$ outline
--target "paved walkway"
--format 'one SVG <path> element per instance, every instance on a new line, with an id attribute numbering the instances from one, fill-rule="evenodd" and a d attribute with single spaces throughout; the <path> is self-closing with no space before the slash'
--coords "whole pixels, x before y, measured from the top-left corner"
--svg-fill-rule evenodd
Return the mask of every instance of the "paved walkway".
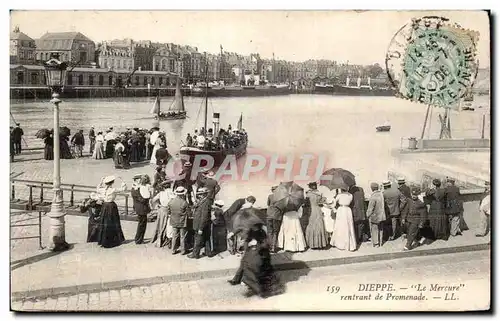
<path id="1" fill-rule="evenodd" d="M 167 248 L 156 248 L 151 244 L 135 245 L 132 241 L 113 249 L 102 249 L 94 243 L 85 243 L 87 221 L 84 217 L 68 216 L 67 221 L 67 241 L 73 244 L 73 248 L 63 253 L 52 253 L 45 250 L 37 250 L 36 240 L 24 240 L 12 242 L 11 273 L 12 291 L 14 296 L 43 296 L 60 293 L 69 293 L 136 286 L 213 277 L 229 276 L 238 268 L 240 257 L 232 256 L 225 252 L 213 258 L 204 257 L 198 260 L 193 260 L 180 255 L 173 256 Z M 473 235 L 477 224 L 477 216 L 474 210 L 477 204 L 467 203 L 467 210 L 465 218 L 471 230 L 465 232 L 463 236 L 453 237 L 446 241 L 437 241 L 408 252 L 402 252 L 403 243 L 401 239 L 386 243 L 382 248 L 373 248 L 370 243 L 363 243 L 357 252 L 348 252 L 335 249 L 313 251 L 309 250 L 303 253 L 279 253 L 273 257 L 273 263 L 280 269 L 290 269 L 354 263 L 442 253 L 451 253 L 471 250 L 488 249 L 489 236 L 478 238 Z M 134 238 L 136 222 L 123 222 L 124 234 L 129 241 Z M 146 237 L 151 237 L 154 232 L 154 223 L 149 223 Z M 44 240 L 48 229 L 48 218 L 44 218 L 43 225 Z"/>

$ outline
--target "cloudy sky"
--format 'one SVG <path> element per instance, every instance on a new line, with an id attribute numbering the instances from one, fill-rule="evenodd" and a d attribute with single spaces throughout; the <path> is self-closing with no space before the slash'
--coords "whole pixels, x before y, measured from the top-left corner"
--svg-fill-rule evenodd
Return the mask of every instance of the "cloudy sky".
<path id="1" fill-rule="evenodd" d="M 11 11 L 11 31 L 17 24 L 23 32 L 36 39 L 46 32 L 79 31 L 94 41 L 128 38 L 194 45 L 201 51 L 218 52 L 221 43 L 225 50 L 246 54 L 258 51 L 263 57 L 270 58 L 274 52 L 277 58 L 298 61 L 310 59 L 329 59 L 357 64 L 383 63 L 388 45 L 393 35 L 412 18 L 427 15 L 445 16 L 465 28 L 480 32 L 478 55 L 481 67 L 488 67 L 490 47 L 489 20 L 486 12 L 476 11 L 421 12 L 415 11 L 367 11 L 363 12 L 343 11 Z"/>

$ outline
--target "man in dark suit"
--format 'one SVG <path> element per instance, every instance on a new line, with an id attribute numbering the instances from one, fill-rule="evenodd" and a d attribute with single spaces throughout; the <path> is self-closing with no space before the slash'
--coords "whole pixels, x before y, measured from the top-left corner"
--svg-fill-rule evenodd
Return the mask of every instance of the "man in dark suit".
<path id="1" fill-rule="evenodd" d="M 407 204 L 411 198 L 411 192 L 410 188 L 406 184 L 405 178 L 400 176 L 397 180 L 398 184 L 398 189 L 405 198 L 406 200 L 405 204 L 402 204 L 400 208 L 401 216 L 409 214 L 408 213 L 408 204 Z M 406 227 L 403 223 L 401 227 L 401 233 L 404 235 L 402 236 L 406 235 Z"/>
<path id="2" fill-rule="evenodd" d="M 210 171 L 209 173 L 205 175 L 205 177 L 203 181 L 203 187 L 205 187 L 208 191 L 208 193 L 207 198 L 211 201 L 212 205 L 214 201 L 216 196 L 220 190 L 220 186 L 216 180 L 215 181 L 215 176 L 214 172 Z"/>
<path id="3" fill-rule="evenodd" d="M 196 203 L 194 207 L 193 216 L 193 229 L 195 232 L 195 242 L 194 246 L 193 251 L 188 257 L 189 258 L 200 259 L 200 252 L 202 247 L 205 247 L 205 254 L 210 257 L 210 247 L 208 243 L 210 240 L 211 209 L 212 202 L 208 197 L 209 190 L 204 187 L 199 189 L 197 195 L 199 198 Z"/>
<path id="4" fill-rule="evenodd" d="M 136 182 L 132 187 L 131 191 L 131 195 L 133 200 L 133 207 L 138 217 L 138 222 L 137 229 L 135 237 L 135 244 L 143 244 L 147 225 L 147 214 L 149 214 L 151 210 L 149 202 L 151 196 L 148 188 L 146 184 L 148 177 L 139 175 L 137 175 L 133 178 Z"/>
<path id="5" fill-rule="evenodd" d="M 231 231 L 233 230 L 231 224 L 232 218 L 240 209 L 253 207 L 254 203 L 256 202 L 256 198 L 253 196 L 249 196 L 246 198 L 242 198 L 238 199 L 224 212 L 223 216 L 225 220 L 228 230 Z M 231 254 L 236 253 L 238 241 L 237 240 L 238 235 L 233 234 L 235 233 L 230 233 L 228 237 L 227 242 L 228 248 Z"/>
<path id="6" fill-rule="evenodd" d="M 21 146 L 22 137 L 24 134 L 23 130 L 20 126 L 20 123 L 16 123 L 16 127 L 13 129 L 12 134 L 15 152 L 16 155 L 21 154 L 22 147 Z"/>
<path id="7" fill-rule="evenodd" d="M 283 217 L 283 211 L 274 205 L 273 198 L 273 193 L 277 188 L 277 186 L 273 186 L 271 189 L 271 193 L 268 197 L 267 206 L 268 204 L 267 211 L 267 227 L 270 243 L 270 251 L 276 253 L 278 248 L 276 248 L 277 242 L 278 234 L 280 230 Z"/>
<path id="8" fill-rule="evenodd" d="M 390 223 L 392 227 L 392 233 L 389 240 L 394 240 L 397 236 L 398 229 L 400 217 L 400 209 L 406 205 L 406 199 L 400 191 L 396 188 L 392 188 L 392 183 L 388 180 L 383 182 L 384 191 L 383 192 L 384 200 L 386 215 L 387 219 L 391 219 Z"/>
<path id="9" fill-rule="evenodd" d="M 407 232 L 407 240 L 406 244 L 404 248 L 405 251 L 413 249 L 413 244 L 417 239 L 420 229 L 422 229 L 427 218 L 427 207 L 418 197 L 421 192 L 419 187 L 413 188 L 411 193 L 413 197 L 409 200 L 408 209 L 408 214 L 402 217 L 402 223 L 408 225 Z"/>
<path id="10" fill-rule="evenodd" d="M 180 246 L 181 256 L 186 254 L 185 242 L 187 233 L 187 221 L 189 214 L 190 210 L 189 205 L 185 198 L 187 191 L 184 187 L 180 186 L 175 189 L 176 197 L 170 201 L 167 207 L 167 212 L 170 219 L 170 223 L 173 229 L 172 244 L 172 254 L 178 254 L 177 245 L 177 241 L 180 240 Z"/>
<path id="11" fill-rule="evenodd" d="M 447 185 L 444 192 L 445 196 L 444 198 L 445 204 L 445 214 L 448 215 L 449 220 L 450 224 L 450 235 L 453 236 L 461 235 L 460 222 L 460 215 L 463 209 L 462 203 L 460 199 L 460 192 L 459 188 L 455 184 L 455 180 L 452 178 L 447 178 Z"/>
<path id="12" fill-rule="evenodd" d="M 91 156 L 93 152 L 95 147 L 95 143 L 96 137 L 94 127 L 91 127 L 90 131 L 89 129 L 89 137 L 90 145 L 89 152 Z"/>
<path id="13" fill-rule="evenodd" d="M 357 186 L 353 186 L 348 190 L 353 196 L 353 200 L 350 205 L 352 212 L 356 237 L 356 240 L 359 244 L 367 240 L 368 238 L 364 236 L 366 217 L 366 213 L 365 196 L 364 191 L 361 187 Z"/>

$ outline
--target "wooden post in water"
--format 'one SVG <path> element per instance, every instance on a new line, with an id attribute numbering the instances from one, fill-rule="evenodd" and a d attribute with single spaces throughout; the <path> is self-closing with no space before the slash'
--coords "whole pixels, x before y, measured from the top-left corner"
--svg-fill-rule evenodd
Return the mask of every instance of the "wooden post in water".
<path id="1" fill-rule="evenodd" d="M 429 114 L 431 106 L 429 104 L 427 109 L 424 123 L 421 136 L 421 139 L 423 139 L 425 134 L 425 130 L 427 125 Z"/>

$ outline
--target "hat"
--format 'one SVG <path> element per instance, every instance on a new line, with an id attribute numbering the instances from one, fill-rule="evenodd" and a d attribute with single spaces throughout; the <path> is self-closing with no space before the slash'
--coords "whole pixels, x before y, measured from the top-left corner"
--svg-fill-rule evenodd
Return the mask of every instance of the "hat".
<path id="1" fill-rule="evenodd" d="M 143 174 L 137 174 L 133 176 L 133 180 L 141 179 L 142 175 Z"/>
<path id="2" fill-rule="evenodd" d="M 370 184 L 370 188 L 373 189 L 378 190 L 379 188 L 379 184 L 375 182 L 373 182 Z"/>
<path id="3" fill-rule="evenodd" d="M 208 189 L 205 187 L 203 187 L 199 189 L 197 193 L 200 194 L 206 194 L 208 193 Z"/>
<path id="4" fill-rule="evenodd" d="M 432 184 L 435 186 L 441 186 L 441 181 L 438 179 L 433 179 Z"/>
<path id="5" fill-rule="evenodd" d="M 215 207 L 222 208 L 224 206 L 224 202 L 221 200 L 217 200 L 213 203 L 215 204 L 211 207 Z"/>
<path id="6" fill-rule="evenodd" d="M 184 163 L 183 166 L 186 167 L 190 167 L 193 165 L 188 161 Z"/>
<path id="7" fill-rule="evenodd" d="M 403 177 L 398 177 L 397 180 L 398 183 L 405 183 L 405 178 Z"/>
<path id="8" fill-rule="evenodd" d="M 309 184 L 308 182 L 308 187 L 313 188 L 313 187 L 317 187 L 317 182 L 310 182 Z"/>
<path id="9" fill-rule="evenodd" d="M 205 175 L 209 178 L 213 178 L 215 175 L 213 171 L 210 171 Z"/>
<path id="10" fill-rule="evenodd" d="M 411 194 L 414 196 L 416 196 L 420 195 L 421 191 L 419 187 L 413 187 L 411 191 Z"/>
<path id="11" fill-rule="evenodd" d="M 455 179 L 451 177 L 447 177 L 447 182 L 455 182 Z"/>
<path id="12" fill-rule="evenodd" d="M 114 175 L 109 175 L 111 176 L 106 176 L 103 181 L 106 185 L 107 184 L 114 182 L 116 178 L 115 177 Z"/>
<path id="13" fill-rule="evenodd" d="M 139 128 L 140 131 L 144 130 L 142 129 L 144 128 Z"/>
<path id="14" fill-rule="evenodd" d="M 175 194 L 178 195 L 183 195 L 187 193 L 187 190 L 182 186 L 180 186 L 175 189 Z"/>
<path id="15" fill-rule="evenodd" d="M 271 189 L 271 191 L 273 191 L 277 189 L 279 187 L 277 186 L 272 186 Z"/>
<path id="16" fill-rule="evenodd" d="M 136 127 L 132 129 L 135 131 L 139 131 L 139 128 Z"/>
<path id="17" fill-rule="evenodd" d="M 384 180 L 386 181 L 382 181 L 384 182 L 382 183 L 384 187 L 386 186 L 390 186 L 391 184 L 392 183 L 388 180 Z"/>

